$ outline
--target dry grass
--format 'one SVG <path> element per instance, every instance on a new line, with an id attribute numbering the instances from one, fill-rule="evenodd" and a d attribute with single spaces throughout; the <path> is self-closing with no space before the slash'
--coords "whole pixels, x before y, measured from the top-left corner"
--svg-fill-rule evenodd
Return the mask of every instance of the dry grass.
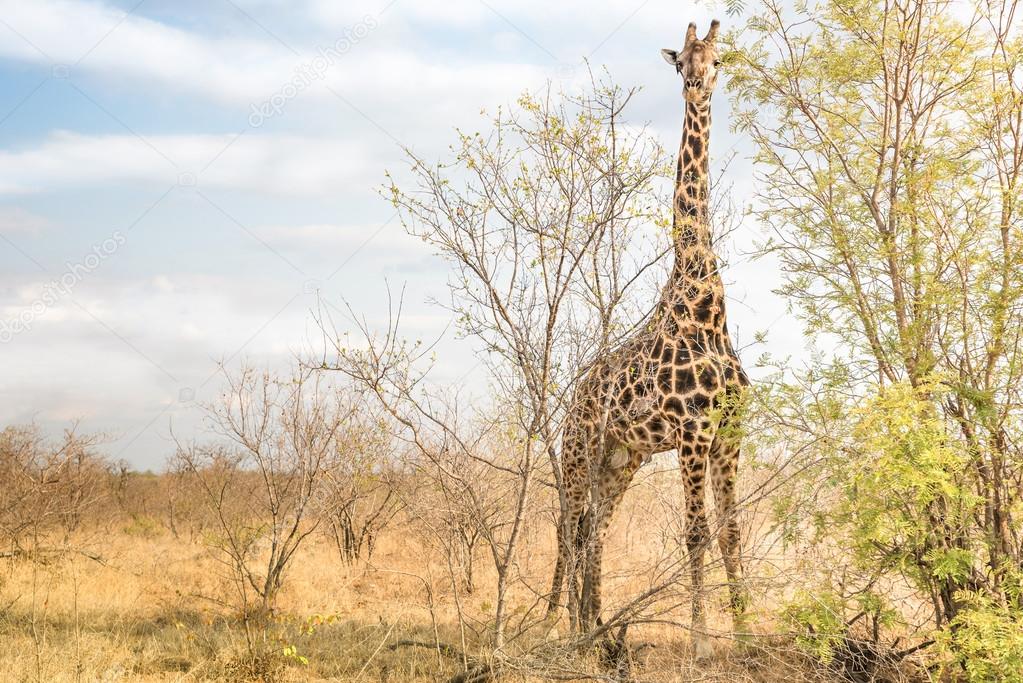
<path id="1" fill-rule="evenodd" d="M 100 553 L 102 561 L 72 553 L 45 563 L 22 559 L 6 560 L 0 585 L 0 634 L 6 645 L 0 656 L 0 681 L 136 681 L 251 680 L 278 681 L 442 681 L 459 670 L 459 661 L 427 647 L 390 647 L 400 639 L 462 643 L 447 565 L 439 553 L 422 545 L 408 527 L 395 527 L 381 539 L 371 563 L 344 566 L 332 546 L 317 537 L 301 549 L 279 601 L 279 614 L 264 631 L 250 627 L 221 601 L 231 593 L 224 570 L 199 540 L 176 539 L 156 525 L 134 523 L 81 540 Z M 805 663 L 788 644 L 765 638 L 766 647 L 741 646 L 721 638 L 713 662 L 694 663 L 685 628 L 663 624 L 635 626 L 629 633 L 632 645 L 644 644 L 633 672 L 639 681 L 741 681 L 828 680 L 808 672 Z M 673 482 L 660 478 L 630 498 L 614 528 L 607 563 L 607 609 L 612 609 L 651 583 L 650 562 L 663 556 L 675 533 L 664 518 L 663 501 Z M 541 607 L 537 596 L 546 590 L 553 561 L 554 544 L 549 521 L 538 515 L 530 530 L 530 551 L 523 554 L 511 606 L 514 615 L 535 614 Z M 495 579 L 481 553 L 475 594 L 459 596 L 466 621 L 484 634 L 492 611 L 490 597 Z M 727 631 L 730 622 L 723 608 L 724 591 L 717 591 L 708 604 L 712 627 Z M 770 605 L 758 605 L 753 629 L 767 634 Z M 675 609 L 664 617 L 686 624 L 688 620 L 683 592 Z M 479 642 L 470 629 L 465 638 L 470 652 Z M 508 680 L 538 680 L 514 675 Z M 768 564 L 776 569 L 779 557 Z"/>

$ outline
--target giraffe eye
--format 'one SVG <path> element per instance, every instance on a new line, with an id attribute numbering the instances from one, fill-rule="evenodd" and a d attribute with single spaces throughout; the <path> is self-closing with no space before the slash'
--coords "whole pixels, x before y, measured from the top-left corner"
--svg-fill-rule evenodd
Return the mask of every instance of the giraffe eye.
<path id="1" fill-rule="evenodd" d="M 716 60 L 713 62 L 713 66 L 716 68 L 720 67 L 722 63 L 721 60 Z"/>

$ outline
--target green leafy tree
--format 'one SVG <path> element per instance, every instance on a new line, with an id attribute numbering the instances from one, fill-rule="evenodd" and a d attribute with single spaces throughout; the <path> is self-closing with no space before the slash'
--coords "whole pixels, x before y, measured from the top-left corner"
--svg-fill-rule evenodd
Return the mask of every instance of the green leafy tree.
<path id="1" fill-rule="evenodd" d="M 976 4 L 906 0 L 832 0 L 791 6 L 768 0 L 733 37 L 730 86 L 737 97 L 737 127 L 755 142 L 759 187 L 752 209 L 769 233 L 761 251 L 778 263 L 785 280 L 781 290 L 819 345 L 813 358 L 803 369 L 781 369 L 763 411 L 802 466 L 803 475 L 779 503 L 789 538 L 829 548 L 827 579 L 847 603 L 883 587 L 913 587 L 930 608 L 933 627 L 951 635 L 945 642 L 960 653 L 970 652 L 1005 672 L 1015 645 L 990 635 L 1019 619 L 1021 607 L 1017 581 L 1023 558 L 1019 518 L 1023 511 L 1023 454 L 1020 450 L 1023 296 L 1023 221 L 1020 216 L 1020 176 L 1023 169 L 1023 51 L 1016 0 L 993 0 Z"/>

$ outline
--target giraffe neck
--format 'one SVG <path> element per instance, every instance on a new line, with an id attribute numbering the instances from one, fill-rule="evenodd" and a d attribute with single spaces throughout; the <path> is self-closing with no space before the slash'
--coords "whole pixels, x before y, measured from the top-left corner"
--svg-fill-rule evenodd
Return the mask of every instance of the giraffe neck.
<path id="1" fill-rule="evenodd" d="M 673 203 L 674 266 L 662 296 L 662 308 L 679 330 L 692 329 L 694 325 L 709 331 L 724 331 L 725 322 L 723 287 L 712 247 L 709 219 L 709 157 L 710 99 L 702 103 L 686 102 L 682 141 L 680 146 Z"/>

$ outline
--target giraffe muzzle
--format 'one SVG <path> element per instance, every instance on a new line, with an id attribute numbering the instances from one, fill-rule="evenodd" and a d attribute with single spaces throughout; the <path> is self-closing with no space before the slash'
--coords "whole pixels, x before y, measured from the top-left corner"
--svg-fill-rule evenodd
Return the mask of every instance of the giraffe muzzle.
<path id="1" fill-rule="evenodd" d="M 702 79 L 698 78 L 690 78 L 685 80 L 685 84 L 687 89 L 698 89 L 702 87 Z"/>

